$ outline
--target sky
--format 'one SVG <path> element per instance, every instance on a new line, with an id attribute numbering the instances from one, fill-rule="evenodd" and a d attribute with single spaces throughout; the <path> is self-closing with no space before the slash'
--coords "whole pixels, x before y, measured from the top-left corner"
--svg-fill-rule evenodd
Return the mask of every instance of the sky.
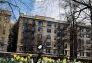
<path id="1" fill-rule="evenodd" d="M 57 20 L 65 21 L 65 14 L 64 16 L 65 12 L 64 8 L 60 7 L 60 5 L 63 6 L 62 3 L 64 2 L 61 0 L 5 0 L 13 4 L 10 8 L 10 6 L 8 5 L 10 4 L 4 3 L 1 4 L 0 2 L 0 9 L 4 8 L 2 9 L 6 9 L 14 12 L 12 12 L 12 18 L 11 16 L 12 20 L 10 21 L 15 22 L 16 22 L 16 21 L 19 17 L 20 12 L 21 13 L 25 13 L 23 14 L 31 16 L 37 15 L 49 17 L 55 18 Z M 16 5 L 19 7 L 15 7 L 13 6 L 14 5 Z M 11 8 L 11 7 L 12 7 L 12 10 Z"/>
<path id="2" fill-rule="evenodd" d="M 10 3 L 11 3 L 9 7 L 9 4 L 7 3 L 0 3 L 0 9 L 3 9 L 11 11 L 12 17 L 11 18 L 14 23 L 19 17 L 19 14 L 22 13 L 31 15 L 29 14 L 31 14 L 31 10 L 35 8 L 34 7 L 35 0 L 5 0 Z M 13 6 L 15 5 L 19 6 L 17 7 Z M 13 5 L 12 6 L 12 4 L 13 4 Z M 11 10 L 11 8 L 12 8 L 12 9 Z"/>
<path id="3" fill-rule="evenodd" d="M 33 14 L 36 15 L 40 15 L 54 18 L 57 20 L 59 20 L 60 19 L 59 14 L 60 14 L 59 11 L 60 10 L 59 5 L 59 0 L 36 0 L 35 5 L 34 3 L 35 6 L 34 7 Z M 63 9 L 62 10 L 63 12 Z"/>
<path id="4" fill-rule="evenodd" d="M 37 15 L 49 17 L 55 18 L 56 20 L 60 20 L 59 13 L 60 15 L 59 11 L 60 10 L 59 7 L 58 3 L 59 5 L 59 0 L 5 0 L 13 4 L 18 6 L 20 8 L 15 7 L 11 5 L 11 7 L 6 3 L 2 4 L 0 4 L 0 8 L 7 9 L 11 11 L 12 11 L 11 8 L 12 7 L 13 10 L 12 15 L 12 20 L 14 23 L 16 19 L 17 20 L 19 16 L 19 13 L 23 13 L 29 15 Z M 63 13 L 63 8 L 62 11 Z M 64 19 L 63 18 L 63 20 L 64 20 Z"/>

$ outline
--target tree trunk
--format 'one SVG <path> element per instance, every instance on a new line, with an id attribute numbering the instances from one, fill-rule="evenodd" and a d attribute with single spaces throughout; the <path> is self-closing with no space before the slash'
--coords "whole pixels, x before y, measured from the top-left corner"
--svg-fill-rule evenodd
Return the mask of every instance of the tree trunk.
<path id="1" fill-rule="evenodd" d="M 91 46 L 90 51 L 91 49 L 90 55 L 91 53 L 90 57 L 91 57 L 90 59 L 92 59 L 92 13 L 92 8 L 90 8 L 90 13 L 91 25 Z"/>

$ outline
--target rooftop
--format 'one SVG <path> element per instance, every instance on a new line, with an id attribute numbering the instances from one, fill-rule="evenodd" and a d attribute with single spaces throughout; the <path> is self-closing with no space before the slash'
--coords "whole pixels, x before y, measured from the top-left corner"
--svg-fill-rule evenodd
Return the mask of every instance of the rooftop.
<path id="1" fill-rule="evenodd" d="M 54 22 L 65 23 L 65 21 L 55 20 L 54 18 L 43 16 L 36 15 L 34 16 L 25 15 L 22 13 L 21 12 L 20 17 L 30 18 L 39 20 L 48 21 Z"/>
<path id="2" fill-rule="evenodd" d="M 4 10 L 0 9 L 0 14 L 11 15 L 11 12 L 8 10 Z"/>

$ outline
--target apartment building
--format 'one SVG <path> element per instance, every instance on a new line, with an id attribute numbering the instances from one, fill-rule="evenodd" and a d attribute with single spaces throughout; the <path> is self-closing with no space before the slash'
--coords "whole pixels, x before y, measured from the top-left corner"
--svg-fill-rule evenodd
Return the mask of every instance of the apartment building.
<path id="1" fill-rule="evenodd" d="M 14 25 L 13 23 L 9 33 L 9 37 L 7 49 L 7 52 L 16 52 L 17 46 L 18 34 L 18 30 L 19 26 L 18 23 L 20 22 L 16 22 Z"/>
<path id="2" fill-rule="evenodd" d="M 91 53 L 92 49 L 91 50 L 92 46 L 91 48 L 92 45 L 90 37 L 91 31 L 91 27 L 89 26 L 81 25 L 79 26 L 78 27 L 78 31 L 79 29 L 78 36 L 78 55 L 77 55 L 79 59 L 85 59 L 92 60 L 92 59 L 91 55 L 92 53 Z"/>
<path id="3" fill-rule="evenodd" d="M 32 53 L 37 53 L 37 49 L 38 51 L 37 47 L 40 45 L 44 46 L 43 47 L 43 51 L 41 51 L 45 54 L 49 54 L 48 55 L 54 54 L 57 55 L 58 54 L 57 41 L 57 33 L 58 29 L 57 31 L 58 25 L 59 22 L 56 22 L 54 18 L 47 17 L 41 16 L 33 16 L 21 15 L 19 18 L 19 24 L 18 37 L 17 48 L 17 52 L 26 52 L 24 51 L 24 47 L 30 50 L 25 51 L 27 52 L 30 51 L 30 52 L 35 51 Z M 26 31 L 25 34 L 23 34 L 25 28 L 26 29 L 27 29 L 28 27 L 29 31 L 28 30 L 25 30 L 29 32 L 27 33 Z M 60 23 L 60 28 L 63 28 L 64 24 L 63 26 L 63 23 Z M 27 47 L 25 47 L 26 45 L 24 44 L 27 44 L 28 43 Z M 25 23 L 26 23 L 26 25 L 22 24 Z M 26 37 L 23 36 L 27 35 L 26 36 Z M 26 38 L 27 41 L 25 41 Z"/>
<path id="4" fill-rule="evenodd" d="M 9 32 L 9 31 L 11 27 L 10 19 L 11 15 L 11 12 L 7 10 L 0 10 L 0 51 L 7 51 L 8 42 Z"/>
<path id="5" fill-rule="evenodd" d="M 62 40 L 64 43 L 64 55 L 68 57 L 66 58 L 70 58 L 70 24 L 68 23 L 67 22 L 65 26 L 64 24 L 63 31 L 64 32 L 63 35 Z"/>
<path id="6" fill-rule="evenodd" d="M 76 33 L 77 35 L 76 39 L 77 39 L 76 43 L 77 42 L 76 46 L 77 44 L 77 52 L 76 50 L 77 54 L 77 58 L 80 59 L 92 60 L 91 59 L 91 47 L 92 43 L 91 45 L 90 35 L 91 33 L 90 26 L 80 23 L 81 24 L 77 24 Z M 70 57 L 70 53 L 71 47 L 70 49 L 71 45 L 71 39 L 70 41 L 71 37 L 70 39 L 71 33 L 70 35 L 71 29 L 69 28 L 71 28 L 70 24 L 66 23 L 68 24 L 64 27 L 64 37 L 62 38 L 64 42 L 64 53 L 69 59 Z"/>
<path id="7" fill-rule="evenodd" d="M 34 35 L 35 31 L 35 27 L 34 26 L 35 24 L 33 19 L 32 18 L 32 17 L 25 16 L 22 14 L 21 14 L 18 21 L 19 21 L 18 25 L 19 23 L 18 27 L 19 25 L 18 31 L 18 35 L 17 48 L 17 52 L 25 53 L 30 52 L 31 53 L 35 53 L 36 51 L 35 52 L 36 48 L 35 50 L 36 47 Z"/>

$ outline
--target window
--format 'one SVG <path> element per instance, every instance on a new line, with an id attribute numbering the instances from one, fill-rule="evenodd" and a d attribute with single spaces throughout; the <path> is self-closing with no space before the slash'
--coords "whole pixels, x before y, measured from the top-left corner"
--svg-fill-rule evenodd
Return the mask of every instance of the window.
<path id="1" fill-rule="evenodd" d="M 65 48 L 67 48 L 67 44 L 65 44 Z"/>
<path id="2" fill-rule="evenodd" d="M 56 37 L 54 37 L 54 40 L 56 40 Z"/>
<path id="3" fill-rule="evenodd" d="M 47 29 L 47 32 L 50 33 L 51 33 L 51 29 Z"/>
<path id="4" fill-rule="evenodd" d="M 1 16 L 0 18 L 0 22 L 2 20 Z"/>
<path id="5" fill-rule="evenodd" d="M 89 58 L 91 55 L 91 53 L 90 52 L 86 52 L 86 54 Z"/>
<path id="6" fill-rule="evenodd" d="M 5 34 L 6 24 L 4 24 L 3 27 L 3 34 Z"/>
<path id="7" fill-rule="evenodd" d="M 50 49 L 46 49 L 46 53 L 50 53 Z"/>
<path id="8" fill-rule="evenodd" d="M 65 50 L 65 55 L 67 55 L 67 50 Z"/>
<path id="9" fill-rule="evenodd" d="M 85 29 L 81 29 L 81 32 L 85 31 L 83 30 Z"/>
<path id="10" fill-rule="evenodd" d="M 47 35 L 47 39 L 51 39 L 51 35 Z"/>
<path id="11" fill-rule="evenodd" d="M 23 51 L 23 47 L 20 47 L 20 51 Z"/>
<path id="12" fill-rule="evenodd" d="M 3 34 L 5 34 L 5 29 L 3 29 Z"/>
<path id="13" fill-rule="evenodd" d="M 38 26 L 42 26 L 42 21 L 38 21 Z"/>
<path id="14" fill-rule="evenodd" d="M 82 38 L 81 42 L 82 46 L 84 44 L 84 40 Z"/>
<path id="15" fill-rule="evenodd" d="M 42 29 L 42 27 L 38 27 L 38 31 L 41 31 Z"/>
<path id="16" fill-rule="evenodd" d="M 35 27 L 32 27 L 31 30 L 33 34 L 35 31 Z"/>
<path id="17" fill-rule="evenodd" d="M 82 52 L 82 56 L 84 56 L 84 52 Z"/>
<path id="18" fill-rule="evenodd" d="M 91 40 L 86 40 L 86 44 L 91 44 L 90 41 Z"/>
<path id="19" fill-rule="evenodd" d="M 84 56 L 84 52 L 80 52 L 80 56 Z"/>
<path id="20" fill-rule="evenodd" d="M 78 39 L 78 46 L 80 49 L 81 43 L 81 39 Z"/>
<path id="21" fill-rule="evenodd" d="M 35 26 L 35 21 L 32 21 L 32 26 Z"/>
<path id="22" fill-rule="evenodd" d="M 89 32 L 90 30 L 91 29 L 86 29 L 86 32 Z"/>
<path id="23" fill-rule="evenodd" d="M 51 46 L 51 42 L 46 42 L 46 46 Z"/>
<path id="24" fill-rule="evenodd" d="M 61 35 L 60 31 L 59 33 L 58 31 L 57 36 L 60 37 Z"/>
<path id="25" fill-rule="evenodd" d="M 47 26 L 51 26 L 52 23 L 48 21 L 47 24 Z"/>
<path id="26" fill-rule="evenodd" d="M 54 48 L 55 47 L 58 45 L 54 44 Z"/>
<path id="27" fill-rule="evenodd" d="M 56 33 L 56 30 L 54 30 L 54 33 Z"/>
<path id="28" fill-rule="evenodd" d="M 56 28 L 56 23 L 54 25 Z"/>
<path id="29" fill-rule="evenodd" d="M 57 54 L 57 50 L 54 50 L 54 54 Z"/>

